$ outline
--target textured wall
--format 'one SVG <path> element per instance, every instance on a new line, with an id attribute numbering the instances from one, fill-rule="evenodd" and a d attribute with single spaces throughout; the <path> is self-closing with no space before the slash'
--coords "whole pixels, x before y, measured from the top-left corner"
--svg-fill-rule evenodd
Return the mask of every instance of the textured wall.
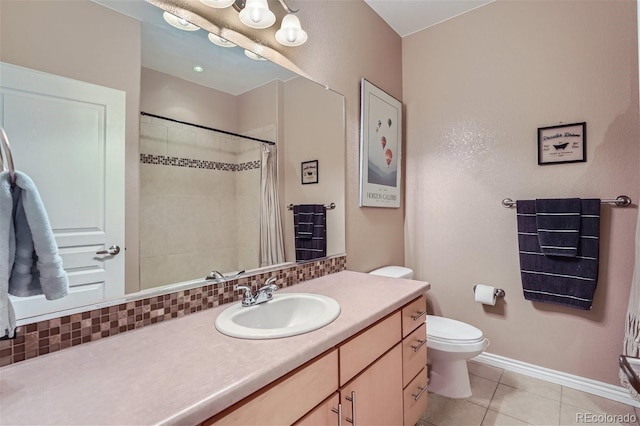
<path id="1" fill-rule="evenodd" d="M 406 111 L 407 165 L 407 205 L 405 243 L 407 265 L 417 270 L 417 278 L 430 281 L 433 311 L 474 324 L 483 330 L 491 342 L 488 352 L 618 385 L 616 360 L 621 350 L 630 280 L 632 274 L 636 205 L 627 209 L 602 206 L 600 275 L 592 311 L 584 311 L 524 301 L 520 282 L 515 209 L 505 209 L 499 202 L 506 197 L 517 199 L 568 197 L 612 198 L 627 193 L 637 204 L 639 193 L 638 68 L 636 2 L 582 2 L 499 1 L 403 39 L 403 92 Z M 537 166 L 537 127 L 587 121 L 587 163 Z M 505 288 L 507 296 L 498 306 L 487 308 L 473 302 L 472 286 L 478 282 Z"/>

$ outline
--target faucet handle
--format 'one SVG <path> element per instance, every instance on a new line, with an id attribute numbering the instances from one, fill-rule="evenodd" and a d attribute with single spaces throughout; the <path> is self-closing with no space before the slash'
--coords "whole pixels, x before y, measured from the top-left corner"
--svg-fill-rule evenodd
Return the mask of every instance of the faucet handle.
<path id="1" fill-rule="evenodd" d="M 225 278 L 223 274 L 216 270 L 212 270 L 205 278 L 205 280 L 224 280 Z"/>
<path id="2" fill-rule="evenodd" d="M 236 285 L 234 289 L 237 291 L 243 291 L 243 298 L 242 300 L 244 306 L 248 303 L 250 303 L 254 296 L 253 296 L 252 292 L 251 287 L 244 285 Z"/>
<path id="3" fill-rule="evenodd" d="M 277 277 L 273 276 L 269 278 L 265 281 L 265 286 L 269 286 L 275 283 L 277 279 Z M 276 287 L 278 286 L 276 285 L 275 285 Z"/>

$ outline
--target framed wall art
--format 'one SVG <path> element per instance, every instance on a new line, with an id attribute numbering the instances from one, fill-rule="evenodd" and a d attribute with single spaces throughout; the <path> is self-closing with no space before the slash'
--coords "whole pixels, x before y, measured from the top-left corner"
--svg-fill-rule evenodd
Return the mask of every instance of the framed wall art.
<path id="1" fill-rule="evenodd" d="M 586 122 L 577 123 L 538 128 L 538 164 L 542 165 L 581 162 L 586 162 Z"/>
<path id="2" fill-rule="evenodd" d="M 374 207 L 399 208 L 401 201 L 401 169 L 402 147 L 402 103 L 363 78 L 361 84 L 360 170 L 359 203 L 360 207 Z"/>
<path id="3" fill-rule="evenodd" d="M 301 163 L 301 184 L 314 184 L 318 183 L 318 160 L 314 160 Z"/>

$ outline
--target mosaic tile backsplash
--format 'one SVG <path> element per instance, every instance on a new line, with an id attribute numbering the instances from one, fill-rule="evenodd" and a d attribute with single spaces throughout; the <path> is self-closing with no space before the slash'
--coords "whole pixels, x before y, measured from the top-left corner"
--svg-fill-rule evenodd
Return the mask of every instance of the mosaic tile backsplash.
<path id="1" fill-rule="evenodd" d="M 0 341 L 0 366 L 4 366 L 129 331 L 240 300 L 242 295 L 233 289 L 237 285 L 250 285 L 254 291 L 271 276 L 277 276 L 276 283 L 282 288 L 292 286 L 308 280 L 345 270 L 346 256 L 337 256 L 248 276 L 218 284 L 212 284 L 167 294 L 47 320 L 17 327 L 15 339 Z"/>
<path id="2" fill-rule="evenodd" d="M 230 171 L 243 171 L 261 168 L 261 161 L 257 160 L 239 163 L 238 164 L 204 160 L 175 157 L 171 157 L 160 155 L 144 154 L 140 153 L 140 162 L 143 164 L 149 164 L 170 166 L 194 168 Z"/>

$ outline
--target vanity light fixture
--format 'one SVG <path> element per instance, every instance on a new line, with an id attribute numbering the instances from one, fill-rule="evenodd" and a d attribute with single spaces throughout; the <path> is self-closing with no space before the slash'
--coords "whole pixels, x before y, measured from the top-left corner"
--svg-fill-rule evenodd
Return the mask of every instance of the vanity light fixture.
<path id="1" fill-rule="evenodd" d="M 199 30 L 199 27 L 189 22 L 183 18 L 177 16 L 165 11 L 163 15 L 164 20 L 172 26 L 181 30 L 190 31 L 195 31 Z"/>
<path id="2" fill-rule="evenodd" d="M 242 23 L 251 28 L 260 29 L 268 28 L 274 24 L 276 19 L 275 14 L 269 9 L 267 0 L 247 0 L 244 7 L 239 14 L 239 18 Z"/>
<path id="3" fill-rule="evenodd" d="M 235 44 L 229 41 L 224 38 L 212 33 L 208 33 L 208 39 L 213 43 L 221 47 L 232 47 L 236 46 Z"/>
<path id="4" fill-rule="evenodd" d="M 245 55 L 251 59 L 258 61 L 266 61 L 267 59 L 249 50 L 245 49 L 244 51 Z"/>
<path id="5" fill-rule="evenodd" d="M 275 38 L 281 45 L 294 47 L 304 44 L 307 40 L 307 34 L 301 27 L 298 17 L 291 13 L 289 13 L 282 20 L 281 28 L 275 33 Z"/>
<path id="6" fill-rule="evenodd" d="M 204 72 L 204 68 L 201 66 L 196 65 L 196 66 L 193 67 L 193 71 L 197 73 L 201 73 Z"/>
<path id="7" fill-rule="evenodd" d="M 267 0 L 199 0 L 204 4 L 211 7 L 219 8 L 226 7 L 225 5 L 232 5 L 239 13 L 239 18 L 242 23 L 250 28 L 263 29 L 271 27 L 276 22 L 276 16 L 269 8 Z M 307 41 L 308 35 L 301 27 L 299 18 L 295 14 L 300 10 L 290 8 L 285 0 L 279 0 L 279 2 L 287 14 L 282 20 L 280 29 L 275 34 L 276 41 L 284 46 L 299 46 L 303 44 Z M 213 43 L 218 44 L 210 38 Z"/>

